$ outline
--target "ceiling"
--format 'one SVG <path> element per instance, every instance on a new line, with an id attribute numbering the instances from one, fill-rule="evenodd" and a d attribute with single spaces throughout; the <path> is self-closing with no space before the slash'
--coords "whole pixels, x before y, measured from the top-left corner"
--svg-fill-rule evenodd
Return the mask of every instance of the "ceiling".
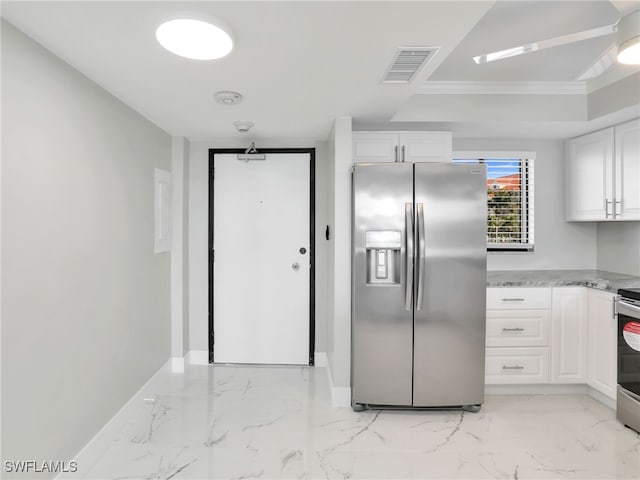
<path id="1" fill-rule="evenodd" d="M 470 60 L 475 55 L 617 22 L 621 12 L 638 6 L 637 0 L 555 1 L 386 1 L 341 1 L 125 2 L 20 2 L 2 1 L 2 17 L 169 133 L 195 140 L 228 138 L 325 140 L 336 116 L 352 116 L 356 125 L 392 126 L 395 117 L 413 103 L 411 123 L 403 128 L 430 126 L 481 134 L 483 127 L 494 133 L 500 131 L 495 124 L 446 118 L 447 124 L 419 112 L 429 83 L 520 82 L 573 82 L 614 40 L 608 36 L 479 66 Z M 180 58 L 162 49 L 155 40 L 155 28 L 164 20 L 185 14 L 213 16 L 230 26 L 236 43 L 231 55 L 220 60 L 196 61 Z M 440 47 L 437 53 L 409 85 L 383 85 L 381 79 L 398 46 Z M 539 121 L 535 130 L 541 136 L 556 136 L 590 126 L 587 120 L 568 123 L 563 131 Z M 240 91 L 245 100 L 235 107 L 216 104 L 212 95 L 219 90 Z M 255 122 L 250 134 L 238 133 L 232 123 L 238 120 Z M 517 136 L 532 129 L 523 124 L 520 131 L 511 123 L 504 134 Z M 632 68 L 617 72 L 617 79 L 638 70 Z"/>
<path id="2" fill-rule="evenodd" d="M 588 40 L 481 65 L 477 65 L 471 60 L 474 56 L 571 33 L 614 23 L 620 18 L 620 12 L 608 1 L 577 2 L 573 1 L 538 1 L 516 2 L 499 2 L 481 19 L 446 60 L 429 79 L 437 81 L 574 81 L 601 54 L 609 47 L 613 40 L 610 36 Z"/>

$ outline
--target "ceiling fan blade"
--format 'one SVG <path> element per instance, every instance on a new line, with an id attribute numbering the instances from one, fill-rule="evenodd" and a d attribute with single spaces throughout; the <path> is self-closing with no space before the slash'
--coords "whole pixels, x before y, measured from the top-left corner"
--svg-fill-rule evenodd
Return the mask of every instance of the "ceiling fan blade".
<path id="1" fill-rule="evenodd" d="M 592 29 L 531 43 L 503 50 L 472 57 L 476 64 L 482 64 L 511 57 L 549 48 L 612 34 L 616 32 L 617 24 L 614 24 Z"/>
<path id="2" fill-rule="evenodd" d="M 601 75 L 615 63 L 616 63 L 617 51 L 617 47 L 614 42 L 610 47 L 583 72 L 578 78 L 579 81 L 587 80 Z"/>

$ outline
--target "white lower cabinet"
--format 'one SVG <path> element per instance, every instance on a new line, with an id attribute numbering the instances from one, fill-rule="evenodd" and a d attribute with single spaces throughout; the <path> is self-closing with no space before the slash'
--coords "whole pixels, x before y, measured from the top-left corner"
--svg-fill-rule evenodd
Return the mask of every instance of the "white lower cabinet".
<path id="1" fill-rule="evenodd" d="M 485 381 L 487 385 L 556 384 L 587 384 L 610 399 L 615 400 L 617 377 L 617 324 L 614 314 L 615 294 L 586 287 L 539 287 L 535 288 L 493 287 L 487 289 L 486 356 Z"/>
<path id="2" fill-rule="evenodd" d="M 521 309 L 532 310 L 549 310 L 551 304 L 549 287 L 496 287 L 487 289 L 487 309 L 492 310 L 513 311 Z"/>
<path id="3" fill-rule="evenodd" d="M 487 288 L 487 324 L 485 378 L 486 384 L 519 384 L 548 383 L 550 371 L 550 309 L 551 303 L 550 288 L 506 287 Z"/>
<path id="4" fill-rule="evenodd" d="M 611 293 L 589 289 L 588 294 L 588 385 L 612 399 L 616 399 L 617 369 L 617 323 L 614 313 L 614 301 L 615 295 Z"/>
<path id="5" fill-rule="evenodd" d="M 504 347 L 502 348 L 487 348 L 486 355 L 485 380 L 487 384 L 518 384 L 549 383 L 549 360 L 550 356 L 548 347 L 516 347 L 510 348 Z"/>
<path id="6" fill-rule="evenodd" d="M 545 346 L 549 344 L 549 310 L 487 310 L 486 333 L 486 347 L 541 346 Z"/>
<path id="7" fill-rule="evenodd" d="M 551 383 L 573 383 L 583 384 L 587 382 L 587 372 L 588 368 L 587 359 L 588 320 L 587 313 L 587 289 L 583 287 L 561 287 L 552 289 L 552 300 L 551 363 Z"/>

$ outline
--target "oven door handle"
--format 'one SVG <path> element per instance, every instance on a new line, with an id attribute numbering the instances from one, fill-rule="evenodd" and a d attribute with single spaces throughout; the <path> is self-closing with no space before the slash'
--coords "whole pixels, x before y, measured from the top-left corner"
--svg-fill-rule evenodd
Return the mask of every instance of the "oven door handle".
<path id="1" fill-rule="evenodd" d="M 640 319 L 640 307 L 627 303 L 623 301 L 617 301 L 617 310 L 618 314 L 626 315 L 633 318 Z"/>

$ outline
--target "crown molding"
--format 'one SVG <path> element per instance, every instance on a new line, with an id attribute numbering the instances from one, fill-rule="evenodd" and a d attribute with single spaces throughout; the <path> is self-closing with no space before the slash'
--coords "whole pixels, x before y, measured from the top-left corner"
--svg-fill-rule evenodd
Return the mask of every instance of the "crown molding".
<path id="1" fill-rule="evenodd" d="M 422 95 L 465 94 L 490 94 L 527 95 L 587 95 L 587 86 L 585 81 L 541 82 L 499 82 L 489 81 L 485 82 L 463 81 L 427 81 L 417 89 L 416 94 Z"/>

